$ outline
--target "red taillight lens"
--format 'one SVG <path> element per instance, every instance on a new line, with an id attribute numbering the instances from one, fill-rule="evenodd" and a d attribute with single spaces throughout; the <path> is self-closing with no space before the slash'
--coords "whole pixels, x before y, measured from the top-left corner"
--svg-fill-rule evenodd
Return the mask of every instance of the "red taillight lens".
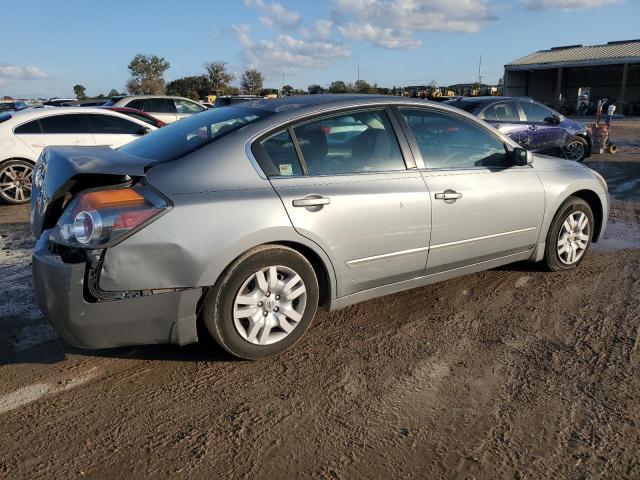
<path id="1" fill-rule="evenodd" d="M 89 248 L 99 248 L 109 246 L 122 237 L 158 216 L 169 207 L 168 201 L 149 188 L 135 187 L 131 188 L 115 189 L 82 192 L 69 203 L 57 224 L 50 238 L 56 243 L 71 246 Z"/>

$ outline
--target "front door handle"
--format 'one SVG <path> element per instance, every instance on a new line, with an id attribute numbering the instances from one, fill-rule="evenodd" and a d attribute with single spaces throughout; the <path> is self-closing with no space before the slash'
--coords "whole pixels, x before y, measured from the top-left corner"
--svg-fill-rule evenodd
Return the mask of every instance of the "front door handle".
<path id="1" fill-rule="evenodd" d="M 448 189 L 443 192 L 437 193 L 435 193 L 435 199 L 442 200 L 443 200 L 447 203 L 452 203 L 456 201 L 458 199 L 462 198 L 462 193 L 460 193 L 450 189 Z"/>
<path id="2" fill-rule="evenodd" d="M 322 206 L 330 204 L 330 198 L 318 196 L 309 196 L 302 199 L 294 199 L 292 203 L 294 207 L 311 207 Z"/>

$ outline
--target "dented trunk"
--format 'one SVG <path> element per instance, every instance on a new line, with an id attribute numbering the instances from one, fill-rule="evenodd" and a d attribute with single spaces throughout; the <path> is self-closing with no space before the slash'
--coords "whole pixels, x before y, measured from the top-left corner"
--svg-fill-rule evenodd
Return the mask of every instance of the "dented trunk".
<path id="1" fill-rule="evenodd" d="M 154 162 L 150 159 L 131 155 L 106 147 L 49 147 L 43 152 L 34 169 L 30 219 L 32 230 L 37 240 L 44 230 L 53 227 L 62 212 L 66 199 L 81 190 L 103 186 L 123 184 L 145 176 L 147 171 Z"/>

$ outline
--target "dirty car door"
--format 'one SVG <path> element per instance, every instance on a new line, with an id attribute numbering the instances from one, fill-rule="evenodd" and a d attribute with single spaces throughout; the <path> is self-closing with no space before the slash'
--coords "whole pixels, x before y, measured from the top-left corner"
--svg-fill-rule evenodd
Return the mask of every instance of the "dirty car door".
<path id="1" fill-rule="evenodd" d="M 429 197 L 423 180 L 416 168 L 408 169 L 390 119 L 384 109 L 348 112 L 300 124 L 261 140 L 259 160 L 280 197 L 296 230 L 322 247 L 332 260 L 337 275 L 339 296 L 417 276 L 424 272 L 427 256 L 430 224 Z"/>

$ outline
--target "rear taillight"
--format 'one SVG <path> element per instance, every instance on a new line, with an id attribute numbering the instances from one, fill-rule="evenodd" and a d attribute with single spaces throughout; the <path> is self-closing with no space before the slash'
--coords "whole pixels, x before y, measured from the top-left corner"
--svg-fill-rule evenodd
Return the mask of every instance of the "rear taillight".
<path id="1" fill-rule="evenodd" d="M 50 240 L 57 244 L 80 248 L 103 248 L 112 245 L 127 235 L 147 224 L 169 208 L 169 203 L 161 195 L 146 187 L 125 188 L 82 192 L 69 202 L 50 236 Z"/>

